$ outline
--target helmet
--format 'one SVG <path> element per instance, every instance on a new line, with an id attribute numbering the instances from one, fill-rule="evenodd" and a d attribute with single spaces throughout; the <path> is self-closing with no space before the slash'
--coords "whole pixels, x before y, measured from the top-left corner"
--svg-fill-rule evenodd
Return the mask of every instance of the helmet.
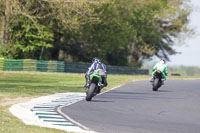
<path id="1" fill-rule="evenodd" d="M 164 59 L 160 59 L 160 62 L 164 64 L 165 64 L 165 60 Z"/>
<path id="2" fill-rule="evenodd" d="M 100 59 L 98 57 L 95 57 L 92 59 L 92 63 L 96 62 L 100 62 Z"/>

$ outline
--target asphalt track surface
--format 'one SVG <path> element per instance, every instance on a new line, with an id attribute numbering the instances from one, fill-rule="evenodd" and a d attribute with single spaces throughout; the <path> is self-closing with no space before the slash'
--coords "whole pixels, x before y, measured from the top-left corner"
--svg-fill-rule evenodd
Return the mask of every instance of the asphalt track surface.
<path id="1" fill-rule="evenodd" d="M 127 84 L 120 87 L 116 89 L 95 97 L 93 99 L 91 102 L 84 101 L 84 100 L 63 108 L 61 110 L 66 114 L 76 121 L 94 131 L 102 133 L 200 133 L 200 80 L 167 80 L 164 86 L 161 87 L 158 92 L 153 92 L 152 87 L 149 81 L 145 80 L 143 81 L 138 81 Z"/>

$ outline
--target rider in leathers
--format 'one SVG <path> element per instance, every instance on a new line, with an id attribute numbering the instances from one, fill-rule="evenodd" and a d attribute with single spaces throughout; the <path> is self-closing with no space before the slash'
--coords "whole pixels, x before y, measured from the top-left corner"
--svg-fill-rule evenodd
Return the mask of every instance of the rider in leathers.
<path id="1" fill-rule="evenodd" d="M 162 84 L 164 84 L 165 79 L 166 81 L 167 71 L 167 67 L 165 63 L 165 60 L 163 59 L 161 59 L 159 63 L 156 64 L 153 68 L 152 75 L 152 79 L 149 81 L 152 82 L 154 81 L 156 71 L 159 70 L 162 72 Z"/>
<path id="2" fill-rule="evenodd" d="M 89 77 L 93 74 L 95 70 L 100 69 L 104 70 L 105 74 L 105 77 L 102 77 L 102 81 L 103 85 L 102 83 L 102 88 L 107 86 L 107 76 L 106 65 L 105 64 L 101 62 L 99 58 L 95 57 L 95 59 L 94 57 L 92 61 L 93 65 L 92 63 L 91 65 L 88 69 L 85 76 L 86 80 L 86 85 L 84 87 L 87 89 L 89 86 L 89 81 L 90 81 Z"/>

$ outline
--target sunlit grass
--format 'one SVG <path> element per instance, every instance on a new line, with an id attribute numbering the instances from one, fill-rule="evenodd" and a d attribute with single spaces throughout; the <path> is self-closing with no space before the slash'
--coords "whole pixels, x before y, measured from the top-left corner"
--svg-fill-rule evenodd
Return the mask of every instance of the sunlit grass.
<path id="1" fill-rule="evenodd" d="M 84 83 L 84 75 L 82 74 L 76 74 L 56 73 L 50 73 L 30 72 L 32 73 L 26 72 L 0 72 L 0 95 L 11 97 L 26 96 L 37 96 L 51 94 L 55 93 L 70 92 L 82 92 L 85 90 L 83 89 Z"/>
<path id="2" fill-rule="evenodd" d="M 3 97 L 16 97 L 39 96 L 51 94 L 55 93 L 72 92 L 85 92 L 84 88 L 83 87 L 85 83 L 85 81 L 84 74 L 64 73 L 57 73 L 35 72 L 2 72 L 1 70 L 0 75 L 0 100 L 2 96 Z M 152 76 L 136 75 L 108 75 L 108 86 L 104 89 L 109 89 L 116 86 L 130 82 L 134 80 L 145 79 L 150 79 L 151 77 Z M 200 77 L 174 76 L 169 76 L 168 79 L 177 79 L 198 78 Z"/>
<path id="3" fill-rule="evenodd" d="M 51 94 L 55 93 L 70 92 L 83 92 L 85 91 L 83 87 L 85 83 L 85 81 L 84 74 L 63 73 L 53 73 L 33 72 L 0 72 L 0 96 L 14 97 L 25 96 L 38 96 Z M 119 85 L 138 79 L 147 79 L 150 77 L 148 76 L 121 75 L 108 75 L 108 85 L 109 86 L 104 89 L 109 89 L 115 86 Z"/>

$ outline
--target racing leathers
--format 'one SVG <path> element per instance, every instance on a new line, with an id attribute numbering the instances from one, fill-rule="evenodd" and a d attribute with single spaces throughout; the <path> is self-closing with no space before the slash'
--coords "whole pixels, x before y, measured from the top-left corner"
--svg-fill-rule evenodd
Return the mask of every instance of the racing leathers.
<path id="1" fill-rule="evenodd" d="M 166 64 L 160 63 L 161 62 L 157 63 L 153 68 L 152 75 L 152 77 L 154 77 L 157 70 L 160 70 L 162 73 L 162 77 L 165 81 L 166 80 L 167 72 L 167 68 Z"/>
<path id="2" fill-rule="evenodd" d="M 100 62 L 94 62 L 88 69 L 85 76 L 86 79 L 86 83 L 85 88 L 89 87 L 90 76 L 95 72 L 95 70 L 101 69 L 104 70 L 105 74 L 105 77 L 102 77 L 102 82 L 103 86 L 102 87 L 108 86 L 107 85 L 107 76 L 106 65 L 104 63 Z"/>

